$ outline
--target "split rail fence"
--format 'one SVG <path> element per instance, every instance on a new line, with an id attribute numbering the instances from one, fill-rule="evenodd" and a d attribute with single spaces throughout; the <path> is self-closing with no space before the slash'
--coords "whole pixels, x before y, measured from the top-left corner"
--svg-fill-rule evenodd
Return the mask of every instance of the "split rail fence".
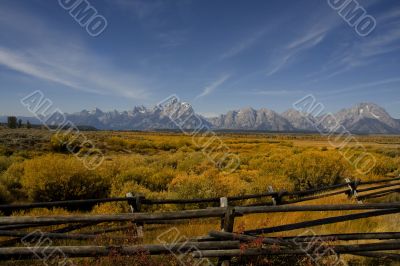
<path id="1" fill-rule="evenodd" d="M 345 234 L 291 236 L 279 238 L 268 236 L 268 234 L 308 228 L 316 226 L 400 213 L 400 202 L 380 203 L 363 203 L 362 200 L 381 197 L 400 191 L 400 177 L 368 182 L 352 181 L 347 178 L 345 183 L 304 191 L 274 191 L 271 186 L 266 193 L 217 198 L 179 199 L 148 199 L 139 194 L 129 193 L 125 197 L 115 198 L 63 201 L 20 204 L 0 205 L 0 211 L 6 214 L 21 210 L 61 207 L 70 208 L 92 205 L 109 202 L 127 202 L 131 209 L 130 213 L 107 215 L 83 215 L 31 216 L 0 216 L 0 236 L 9 238 L 0 242 L 0 260 L 11 260 L 41 259 L 37 254 L 48 257 L 58 253 L 69 258 L 80 257 L 99 257 L 117 253 L 121 255 L 132 255 L 144 253 L 149 255 L 170 254 L 186 254 L 201 261 L 210 258 L 218 258 L 218 264 L 228 265 L 232 257 L 261 256 L 270 256 L 286 254 L 300 255 L 321 254 L 328 256 L 347 254 L 393 260 L 400 260 L 400 236 L 400 232 L 359 233 Z M 129 229 L 134 230 L 136 239 L 143 239 L 143 232 L 145 224 L 172 224 L 193 219 L 207 219 L 216 218 L 221 219 L 221 231 L 211 231 L 208 236 L 194 237 L 188 241 L 172 243 L 111 246 L 53 246 L 47 247 L 25 245 L 38 238 L 69 240 L 92 240 L 112 232 L 124 232 Z M 301 222 L 248 230 L 238 233 L 233 232 L 236 217 L 253 214 L 307 212 L 323 212 L 339 211 L 356 211 L 350 214 L 332 216 Z M 142 212 L 142 205 L 185 204 L 211 204 L 205 208 L 171 211 Z M 357 203 L 353 204 L 303 205 L 293 204 L 341 194 L 356 199 Z M 76 233 L 70 232 L 107 223 L 120 223 L 123 225 Z M 343 242 L 356 240 L 373 241 L 361 244 L 343 244 Z M 260 244 L 256 247 L 243 249 L 243 245 L 256 242 Z M 245 200 L 258 199 L 257 203 L 248 204 Z M 48 226 L 58 226 L 56 230 L 48 230 Z M 115 239 L 123 239 L 123 236 L 111 236 Z M 42 226 L 42 230 L 32 230 Z"/>

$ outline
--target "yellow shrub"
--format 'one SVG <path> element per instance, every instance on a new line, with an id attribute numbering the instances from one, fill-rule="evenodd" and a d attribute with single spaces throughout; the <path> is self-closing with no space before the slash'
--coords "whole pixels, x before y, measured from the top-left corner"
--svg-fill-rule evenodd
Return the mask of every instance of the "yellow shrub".
<path id="1" fill-rule="evenodd" d="M 86 169 L 83 164 L 74 157 L 61 155 L 48 155 L 23 162 L 24 172 L 21 179 L 21 184 L 31 200 L 36 201 L 44 201 L 67 200 L 77 199 L 100 198 L 108 196 L 110 188 L 110 181 L 101 177 L 94 171 Z"/>
<path id="2" fill-rule="evenodd" d="M 12 164 L 12 160 L 8 157 L 4 156 L 0 156 L 0 173 L 8 169 L 8 167 Z"/>
<path id="3" fill-rule="evenodd" d="M 52 136 L 50 141 L 51 145 L 51 147 L 54 151 L 64 153 L 70 152 L 75 153 L 79 151 L 81 147 L 76 135 L 69 134 L 65 134 L 57 133 Z"/>
<path id="4" fill-rule="evenodd" d="M 112 214 L 125 213 L 129 211 L 128 205 L 125 203 L 126 206 L 124 208 L 123 203 L 119 202 L 111 202 L 109 203 L 105 203 L 96 205 L 93 209 L 91 213 L 92 214 Z"/>
<path id="5" fill-rule="evenodd" d="M 135 167 L 142 165 L 146 165 L 146 158 L 140 155 L 134 154 L 130 155 L 126 155 L 110 156 L 106 157 L 104 161 L 96 171 L 98 173 L 102 176 L 109 178 L 114 178 L 119 175 Z"/>
<path id="6" fill-rule="evenodd" d="M 275 191 L 279 191 L 283 190 L 292 191 L 294 190 L 294 186 L 293 182 L 289 180 L 286 176 L 280 175 L 259 175 L 254 178 L 252 184 L 251 183 L 252 188 L 252 192 L 259 193 L 264 193 L 268 191 L 269 186 L 273 186 L 272 187 Z"/>
<path id="7" fill-rule="evenodd" d="M 178 174 L 172 181 L 169 188 L 170 192 L 177 194 L 179 198 L 187 199 L 194 198 L 204 198 L 221 196 L 225 196 L 228 192 L 226 186 L 218 181 L 216 177 L 216 172 L 212 171 L 201 175 L 192 175 L 184 173 Z"/>
<path id="8" fill-rule="evenodd" d="M 22 163 L 14 163 L 0 176 L 1 178 L 1 184 L 3 184 L 5 188 L 12 197 L 13 200 L 26 200 L 26 196 L 24 192 L 22 189 L 21 179 L 24 173 L 24 168 Z"/>
<path id="9" fill-rule="evenodd" d="M 195 152 L 187 154 L 182 154 L 182 156 L 178 162 L 177 169 L 177 170 L 182 171 L 184 171 L 188 173 L 194 173 L 199 174 L 211 168 L 215 167 L 215 165 L 206 158 L 205 155 L 200 152 Z"/>
<path id="10" fill-rule="evenodd" d="M 154 191 L 165 191 L 168 189 L 169 183 L 174 179 L 175 175 L 174 171 L 170 169 L 162 169 L 151 175 L 149 179 L 143 183 L 147 188 L 149 188 Z"/>
<path id="11" fill-rule="evenodd" d="M 153 174 L 154 170 L 144 166 L 133 166 L 133 167 L 126 171 L 121 174 L 120 179 L 121 177 L 123 181 L 134 181 L 140 184 L 146 182 L 151 175 Z"/>
<path id="12" fill-rule="evenodd" d="M 0 204 L 4 204 L 8 203 L 12 201 L 12 199 L 11 195 L 6 186 L 0 183 Z"/>
<path id="13" fill-rule="evenodd" d="M 122 138 L 114 136 L 112 137 L 111 137 L 106 140 L 107 146 L 107 148 L 112 150 L 115 151 L 122 151 L 122 150 L 131 148 L 131 147 L 130 143 L 126 140 Z"/>
<path id="14" fill-rule="evenodd" d="M 249 191 L 251 187 L 251 183 L 248 182 L 251 180 L 247 180 L 237 173 L 227 174 L 229 173 L 221 173 L 218 179 L 217 180 L 220 184 L 224 185 L 224 188 L 227 194 L 223 195 L 224 196 L 230 196 L 243 195 L 247 193 L 249 193 Z"/>
<path id="15" fill-rule="evenodd" d="M 23 210 L 15 211 L 11 214 L 14 216 L 46 216 L 65 215 L 70 215 L 74 213 L 75 212 L 72 212 L 63 208 L 54 208 L 50 209 L 44 208 L 36 208 L 28 210 Z"/>
<path id="16" fill-rule="evenodd" d="M 329 185 L 331 185 L 342 181 L 346 176 L 348 166 L 341 155 L 335 152 L 331 152 L 327 151 L 323 152 L 315 151 L 307 151 L 300 154 L 296 154 L 289 160 L 287 164 L 283 166 L 286 170 L 286 174 L 293 183 L 297 189 L 307 189 Z"/>
<path id="17" fill-rule="evenodd" d="M 133 181 L 123 182 L 117 181 L 113 181 L 112 185 L 111 196 L 116 197 L 125 197 L 126 193 L 130 192 L 134 194 L 140 194 L 144 196 L 150 196 L 152 193 L 152 191 L 140 185 Z"/>
<path id="18" fill-rule="evenodd" d="M 132 181 L 149 189 L 152 191 L 160 191 L 167 190 L 169 182 L 174 178 L 174 172 L 170 169 L 164 168 L 166 169 L 157 169 L 156 167 L 146 166 L 141 166 L 135 167 L 135 166 L 130 169 L 124 172 L 119 176 L 117 178 L 121 179 L 123 182 Z"/>
<path id="19" fill-rule="evenodd" d="M 389 157 L 373 154 L 376 160 L 375 164 L 371 170 L 371 174 L 383 177 L 384 176 L 395 171 L 400 168 L 400 167 L 396 162 L 396 160 Z"/>

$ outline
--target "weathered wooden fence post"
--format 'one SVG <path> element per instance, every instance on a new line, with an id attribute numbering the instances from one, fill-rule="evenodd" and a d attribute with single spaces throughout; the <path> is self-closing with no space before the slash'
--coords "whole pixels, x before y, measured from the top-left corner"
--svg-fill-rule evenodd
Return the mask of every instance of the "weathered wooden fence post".
<path id="1" fill-rule="evenodd" d="M 355 197 L 357 200 L 358 195 L 357 190 L 358 184 L 359 186 L 360 181 L 356 179 L 353 183 L 349 178 L 346 178 L 345 181 L 348 185 L 349 189 L 348 195 L 349 199 L 353 197 Z M 362 201 L 360 200 L 358 200 L 358 203 L 362 203 Z"/>
<path id="2" fill-rule="evenodd" d="M 221 197 L 220 200 L 220 207 L 225 208 L 229 207 L 228 206 L 228 201 L 227 197 Z M 226 217 L 222 217 L 221 220 L 221 228 L 222 232 L 224 230 L 225 218 Z"/>
<path id="3" fill-rule="evenodd" d="M 234 211 L 234 207 L 230 206 L 229 207 L 228 198 L 226 197 L 221 197 L 220 200 L 220 207 L 225 208 L 226 208 L 225 214 L 224 215 L 221 219 L 221 231 L 226 232 L 233 232 L 234 226 L 234 220 L 235 216 Z M 230 264 L 230 258 L 223 257 L 218 259 L 218 265 L 225 266 L 229 266 Z"/>
<path id="4" fill-rule="evenodd" d="M 268 186 L 268 192 L 271 193 L 275 193 L 275 194 L 271 196 L 272 202 L 274 206 L 279 205 L 282 203 L 282 198 L 285 193 L 285 191 L 276 192 L 276 194 L 272 186 Z"/>
<path id="5" fill-rule="evenodd" d="M 130 192 L 126 194 L 126 196 L 128 199 L 128 203 L 130 207 L 132 213 L 141 211 L 141 202 L 143 198 L 143 196 L 138 195 L 140 194 L 135 194 L 135 196 L 132 195 L 134 194 Z M 136 229 L 136 234 L 138 238 L 143 238 L 144 236 L 143 229 L 144 223 L 142 222 L 137 222 L 133 221 L 132 223 L 135 225 Z"/>
<path id="6" fill-rule="evenodd" d="M 276 197 L 274 196 L 271 197 L 273 205 L 276 206 L 277 204 Z M 274 193 L 274 190 L 272 186 L 268 186 L 268 192 L 270 193 Z"/>

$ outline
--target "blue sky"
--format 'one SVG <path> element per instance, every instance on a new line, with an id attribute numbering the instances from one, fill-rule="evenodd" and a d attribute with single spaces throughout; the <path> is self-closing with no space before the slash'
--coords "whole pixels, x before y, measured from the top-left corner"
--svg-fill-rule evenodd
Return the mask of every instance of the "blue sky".
<path id="1" fill-rule="evenodd" d="M 98 107 L 104 110 L 130 110 L 136 105 L 152 106 L 171 94 L 176 94 L 183 100 L 191 103 L 197 112 L 209 116 L 248 106 L 256 108 L 266 107 L 281 112 L 291 107 L 293 102 L 311 93 L 332 112 L 359 102 L 374 102 L 386 108 L 393 117 L 400 118 L 400 2 L 396 0 L 357 0 L 377 22 L 376 29 L 366 37 L 361 37 L 323 0 L 224 0 L 94 0 L 88 1 L 109 21 L 106 29 L 99 37 L 92 37 L 54 0 L 0 0 L 0 114 L 26 115 L 30 113 L 20 104 L 20 98 L 39 88 L 63 111 L 72 112 Z"/>

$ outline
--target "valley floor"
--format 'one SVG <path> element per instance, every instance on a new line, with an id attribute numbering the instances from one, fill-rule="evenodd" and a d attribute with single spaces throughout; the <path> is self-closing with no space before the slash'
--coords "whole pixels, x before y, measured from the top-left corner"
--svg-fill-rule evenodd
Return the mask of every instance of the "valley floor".
<path id="1" fill-rule="evenodd" d="M 311 134 L 245 134 L 221 133 L 216 136 L 192 136 L 175 133 L 159 132 L 119 132 L 113 131 L 81 132 L 94 146 L 90 147 L 76 140 L 73 135 L 61 132 L 57 135 L 41 129 L 0 129 L 0 204 L 112 197 L 124 197 L 128 192 L 139 193 L 150 199 L 161 199 L 172 198 L 183 199 L 231 196 L 267 192 L 270 185 L 275 190 L 305 190 L 344 182 L 345 178 L 366 181 L 398 176 L 400 172 L 400 136 L 355 136 L 349 143 L 342 139 L 331 140 L 326 136 Z M 390 215 L 310 228 L 317 234 L 398 231 L 400 215 Z M 250 215 L 236 219 L 235 232 L 254 228 L 278 225 L 349 213 L 342 212 L 322 212 L 287 214 Z M 126 203 L 104 203 L 87 210 L 38 209 L 13 213 L 13 215 L 47 215 L 81 213 L 101 214 L 130 212 Z M 205 236 L 211 229 L 219 230 L 220 222 L 217 218 L 182 223 L 175 226 L 183 237 Z M 136 264 L 173 265 L 177 262 L 173 259 L 156 258 L 152 261 L 139 261 L 116 257 L 95 260 L 91 259 L 76 259 L 78 265 L 132 265 Z M 88 149 L 94 147 L 103 157 L 100 164 L 94 169 L 86 168 L 83 159 Z M 170 227 L 164 226 L 146 225 L 144 243 L 155 243 L 159 235 Z M 311 201 L 303 204 L 356 203 L 344 195 Z M 383 265 L 379 261 L 352 256 L 343 256 L 350 265 Z M 222 167 L 215 158 L 223 158 L 224 154 L 236 155 L 239 160 L 237 167 Z M 264 265 L 284 265 L 288 258 L 281 257 L 262 261 Z M 143 207 L 145 211 L 180 209 L 173 205 Z M 378 202 L 399 201 L 398 193 L 372 200 Z M 357 163 L 364 154 L 374 160 L 365 162 L 368 166 L 361 169 Z M 274 236 L 301 235 L 305 230 L 294 230 Z M 106 238 L 94 241 L 100 243 L 118 244 Z M 206 206 L 194 204 L 184 208 L 197 208 Z M 123 244 L 135 243 L 132 239 L 127 238 Z M 246 200 L 246 204 L 258 203 L 258 200 Z M 309 261 L 299 261 L 297 265 L 308 265 Z M 65 241 L 57 241 L 57 244 L 72 244 Z M 11 261 L 8 265 L 22 265 Z M 355 241 L 352 243 L 363 243 L 366 241 Z"/>

